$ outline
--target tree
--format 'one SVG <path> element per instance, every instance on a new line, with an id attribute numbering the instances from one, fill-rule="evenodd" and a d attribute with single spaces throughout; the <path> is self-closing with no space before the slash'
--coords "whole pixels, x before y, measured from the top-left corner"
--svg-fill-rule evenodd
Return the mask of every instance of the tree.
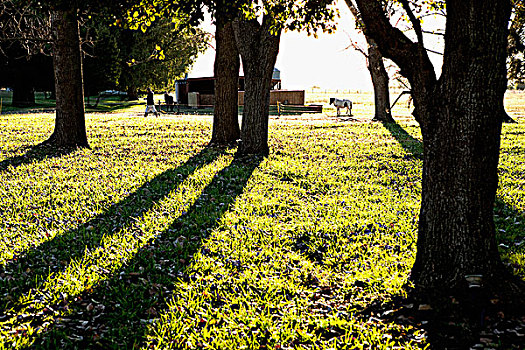
<path id="1" fill-rule="evenodd" d="M 85 96 L 90 96 L 95 95 L 104 90 L 118 90 L 117 85 L 120 77 L 122 64 L 121 51 L 122 50 L 119 39 L 119 28 L 112 26 L 108 20 L 100 19 L 102 20 L 93 21 L 80 30 L 90 37 L 90 43 L 83 44 L 83 62 L 84 90 Z"/>
<path id="2" fill-rule="evenodd" d="M 271 80 L 279 48 L 281 29 L 271 30 L 275 25 L 273 17 L 269 14 L 264 14 L 260 24 L 257 19 L 241 20 L 235 21 L 233 25 L 236 40 L 242 60 L 245 80 L 244 111 L 241 132 L 241 142 L 237 151 L 238 155 L 254 154 L 269 155 L 268 140 L 268 131 L 270 96 Z"/>
<path id="3" fill-rule="evenodd" d="M 6 0 L 0 9 L 12 19 L 8 24 L 2 26 L 1 31 L 3 40 L 17 40 L 27 49 L 28 53 L 34 52 L 51 42 L 52 46 L 53 64 L 57 107 L 54 132 L 46 142 L 58 146 L 88 147 L 85 127 L 82 76 L 82 66 L 80 52 L 80 41 L 76 2 L 62 1 L 34 1 Z"/>
<path id="4" fill-rule="evenodd" d="M 359 51 L 367 58 L 367 67 L 370 73 L 374 90 L 374 100 L 375 112 L 373 120 L 387 122 L 393 122 L 394 120 L 391 113 L 389 87 L 389 77 L 384 64 L 382 55 L 374 39 L 365 34 L 365 38 L 368 45 L 367 53 L 366 51 L 359 49 Z M 351 0 L 346 0 L 347 5 L 355 18 L 356 21 L 362 29 L 363 25 L 359 12 Z"/>
<path id="5" fill-rule="evenodd" d="M 504 94 L 506 89 L 506 65 L 507 27 L 511 9 L 510 0 L 470 1 L 446 0 L 447 16 L 444 59 L 441 76 L 438 80 L 423 44 L 421 26 L 406 0 L 400 0 L 416 32 L 417 41 L 413 42 L 390 24 L 379 0 L 356 0 L 365 26 L 365 32 L 377 42 L 383 55 L 394 61 L 411 84 L 415 110 L 414 115 L 420 125 L 424 142 L 422 196 L 418 232 L 417 253 L 411 276 L 417 291 L 444 294 L 465 284 L 465 274 L 481 274 L 485 285 L 495 291 L 502 281 L 511 279 L 502 264 L 496 245 L 493 209 L 498 180 L 497 173 Z"/>
<path id="6" fill-rule="evenodd" d="M 49 91 L 53 89 L 51 85 L 53 80 L 52 73 L 52 58 L 43 54 L 38 54 L 27 56 L 25 50 L 16 43 L 12 43 L 12 45 L 5 45 L 0 56 L 0 85 L 13 88 L 12 106 L 23 107 L 35 105 L 35 91 L 40 90 Z"/>
<path id="7" fill-rule="evenodd" d="M 513 0 L 513 18 L 509 30 L 509 40 L 508 77 L 509 81 L 515 86 L 518 84 L 525 84 L 525 6 L 522 1 Z"/>
<path id="8" fill-rule="evenodd" d="M 47 56 L 50 47 L 48 43 L 50 35 L 48 31 L 33 29 L 41 27 L 49 27 L 49 17 L 44 14 L 39 16 L 35 11 L 30 11 L 26 6 L 22 6 L 7 0 L 0 3 L 0 66 L 2 70 L 0 77 L 0 84 L 10 86 L 13 90 L 12 105 L 21 107 L 35 105 L 34 93 L 37 88 L 50 90 L 48 83 L 51 59 Z M 24 35 L 20 35 L 23 31 Z"/>
<path id="9" fill-rule="evenodd" d="M 168 18 L 159 18 L 143 31 L 124 29 L 118 31 L 120 56 L 119 60 L 121 72 L 117 85 L 122 89 L 133 92 L 151 87 L 157 90 L 167 90 L 174 89 L 176 79 L 181 77 L 191 66 L 200 52 L 204 51 L 208 43 L 208 34 L 198 28 L 179 27 Z"/>
<path id="10" fill-rule="evenodd" d="M 76 8 L 57 7 L 52 12 L 53 46 L 53 63 L 55 80 L 56 106 L 55 129 L 47 142 L 56 146 L 77 147 L 89 147 L 85 125 L 84 100 L 80 43 L 79 28 Z"/>
<path id="11" fill-rule="evenodd" d="M 239 52 L 236 45 L 233 27 L 233 20 L 236 16 L 224 1 L 219 0 L 215 2 L 215 17 L 216 31 L 215 35 L 216 45 L 216 54 L 214 64 L 215 90 L 215 102 L 212 135 L 210 144 L 220 146 L 234 145 L 240 136 L 240 129 L 238 119 L 238 84 L 240 64 Z"/>
<path id="12" fill-rule="evenodd" d="M 279 49 L 280 35 L 283 30 L 305 30 L 309 33 L 314 33 L 319 29 L 330 32 L 335 28 L 331 22 L 335 15 L 335 10 L 328 6 L 333 1 L 329 0 L 317 0 L 291 1 L 273 1 L 253 2 L 250 7 L 242 7 L 243 15 L 233 24 L 236 42 L 241 56 L 245 78 L 244 111 L 241 132 L 241 142 L 237 151 L 238 156 L 250 154 L 266 155 L 269 153 L 268 140 L 269 106 L 271 82 L 274 67 Z"/>
<path id="13" fill-rule="evenodd" d="M 52 42 L 57 104 L 55 124 L 55 130 L 47 142 L 57 146 L 88 147 L 85 126 L 81 50 L 79 34 L 79 14 L 83 14 L 87 18 L 120 16 L 124 13 L 129 14 L 129 10 L 136 6 L 145 5 L 142 0 L 124 0 L 116 2 L 110 2 L 99 0 L 70 1 L 62 0 L 47 0 L 37 1 L 7 0 L 0 4 L 0 16 L 13 13 L 17 14 L 11 24 L 6 25 L 2 22 L 0 30 L 3 36 L 7 33 L 10 40 L 14 39 L 24 43 L 30 42 L 35 43 Z M 158 11 L 162 4 L 155 0 L 151 5 L 146 7 L 146 11 L 153 12 Z M 45 22 L 41 18 L 51 18 L 51 25 L 37 25 Z"/>
<path id="14" fill-rule="evenodd" d="M 186 1 L 182 3 L 164 2 L 163 12 L 150 11 L 144 4 L 157 1 L 151 0 L 142 0 L 142 5 L 131 9 L 129 19 L 141 28 L 151 25 L 153 19 L 166 13 L 172 13 L 189 17 L 187 23 L 199 22 L 203 17 L 202 7 L 207 6 L 218 25 L 217 42 L 218 52 L 216 70 L 217 93 L 215 102 L 217 109 L 214 119 L 214 130 L 211 144 L 230 144 L 236 137 L 237 112 L 236 107 L 237 89 L 233 92 L 233 82 L 238 77 L 235 54 L 222 49 L 222 44 L 232 51 L 231 36 L 229 32 L 230 21 L 232 20 L 236 46 L 242 59 L 245 76 L 245 102 L 238 154 L 268 154 L 268 126 L 270 82 L 278 50 L 280 35 L 283 29 L 296 30 L 304 29 L 313 34 L 319 29 L 330 32 L 335 26 L 331 22 L 335 15 L 335 9 L 328 7 L 332 0 L 281 1 L 277 0 L 256 1 L 244 0 L 229 1 L 219 0 L 200 0 Z M 226 62 L 231 65 L 231 70 L 218 69 L 226 66 Z M 231 73 L 235 78 L 227 76 Z"/>

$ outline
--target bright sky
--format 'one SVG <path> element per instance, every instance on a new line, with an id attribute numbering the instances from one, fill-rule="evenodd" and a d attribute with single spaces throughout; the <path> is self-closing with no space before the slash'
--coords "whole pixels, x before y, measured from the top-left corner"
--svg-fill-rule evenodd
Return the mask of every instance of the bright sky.
<path id="1" fill-rule="evenodd" d="M 339 18 L 336 32 L 332 34 L 320 34 L 317 39 L 309 36 L 302 32 L 286 32 L 281 35 L 280 50 L 277 59 L 276 68 L 281 71 L 282 89 L 308 89 L 315 86 L 325 89 L 333 90 L 338 89 L 372 91 L 372 85 L 364 56 L 360 53 L 351 48 L 346 49 L 350 44 L 351 40 L 360 42 L 364 40 L 362 35 L 355 30 L 353 18 L 344 1 L 338 0 L 338 6 L 341 17 Z M 215 51 L 210 48 L 198 58 L 188 77 L 196 77 L 213 76 L 213 66 Z M 204 29 L 214 34 L 215 29 L 212 24 L 203 25 Z M 440 57 L 430 57 L 435 58 L 438 62 Z"/>

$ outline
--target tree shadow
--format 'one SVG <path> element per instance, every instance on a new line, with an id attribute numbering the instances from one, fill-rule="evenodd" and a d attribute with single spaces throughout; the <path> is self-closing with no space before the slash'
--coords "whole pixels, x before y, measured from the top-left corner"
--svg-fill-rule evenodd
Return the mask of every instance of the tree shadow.
<path id="1" fill-rule="evenodd" d="M 184 273 L 196 252 L 206 250 L 203 243 L 213 229 L 217 227 L 222 216 L 227 212 L 244 189 L 253 172 L 258 166 L 263 158 L 234 158 L 231 164 L 217 173 L 192 206 L 157 237 L 149 242 L 134 256 L 120 272 L 116 272 L 92 291 L 86 291 L 74 300 L 54 307 L 65 311 L 67 315 L 50 328 L 49 332 L 41 334 L 35 343 L 35 348 L 47 348 L 60 344 L 69 348 L 108 348 L 131 349 L 144 342 L 148 325 L 156 321 L 161 313 L 167 310 L 170 299 L 176 294 L 181 280 L 191 281 L 193 276 L 189 276 Z M 83 327 L 78 327 L 79 322 L 84 322 Z"/>
<path id="2" fill-rule="evenodd" d="M 131 107 L 134 107 L 140 105 L 145 105 L 141 102 L 131 101 L 126 102 L 118 101 L 112 101 L 108 100 L 110 101 L 105 101 L 105 103 L 101 103 L 95 106 L 93 105 L 86 105 L 86 112 L 91 113 L 117 112 L 125 111 Z"/>
<path id="3" fill-rule="evenodd" d="M 50 144 L 46 142 L 41 143 L 36 145 L 30 146 L 26 148 L 26 152 L 22 155 L 11 157 L 4 160 L 0 161 L 0 172 L 4 172 L 10 169 L 14 169 L 22 165 L 24 165 L 42 161 L 49 158 L 55 158 L 64 156 L 72 153 L 78 148 L 74 147 L 57 147 Z"/>
<path id="4" fill-rule="evenodd" d="M 404 149 L 407 152 L 413 157 L 419 159 L 423 159 L 423 143 L 419 140 L 415 138 L 411 135 L 402 127 L 396 123 L 382 122 L 383 126 L 385 127 Z"/>
<path id="5" fill-rule="evenodd" d="M 0 267 L 0 295 L 8 295 L 10 298 L 0 298 L 0 320 L 3 312 L 13 306 L 17 299 L 32 289 L 38 287 L 47 276 L 64 268 L 67 263 L 64 259 L 74 260 L 83 256 L 86 250 L 92 250 L 97 248 L 105 235 L 110 234 L 130 225 L 178 186 L 190 175 L 198 169 L 212 162 L 221 154 L 225 153 L 226 149 L 210 148 L 205 148 L 177 168 L 167 170 L 145 183 L 133 193 L 119 202 L 114 204 L 104 212 L 77 227 L 59 235 L 10 260 L 6 265 Z"/>

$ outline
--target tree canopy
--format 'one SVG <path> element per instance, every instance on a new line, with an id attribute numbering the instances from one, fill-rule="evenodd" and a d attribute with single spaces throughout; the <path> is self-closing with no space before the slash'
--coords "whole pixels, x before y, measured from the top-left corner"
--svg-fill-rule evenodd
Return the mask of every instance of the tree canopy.
<path id="1" fill-rule="evenodd" d="M 509 41 L 508 76 L 511 85 L 521 84 L 525 84 L 525 4 L 521 1 L 513 0 L 513 15 L 510 27 L 509 28 Z"/>
<path id="2" fill-rule="evenodd" d="M 166 90 L 174 88 L 175 80 L 188 70 L 199 53 L 206 49 L 209 38 L 209 34 L 199 29 L 192 30 L 184 27 L 180 28 L 170 20 L 161 18 L 152 23 L 145 32 L 133 30 L 98 22 L 94 23 L 95 29 L 92 40 L 93 44 L 85 48 L 88 53 L 85 60 L 85 85 L 93 92 L 109 89 L 117 89 L 125 91 L 145 90 L 148 86 L 158 90 Z"/>

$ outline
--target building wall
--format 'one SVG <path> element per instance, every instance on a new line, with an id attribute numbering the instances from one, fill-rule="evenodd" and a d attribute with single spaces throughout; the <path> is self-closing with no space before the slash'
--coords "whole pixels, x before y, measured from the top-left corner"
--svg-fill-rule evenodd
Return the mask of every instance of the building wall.
<path id="1" fill-rule="evenodd" d="M 270 105 L 277 105 L 277 101 L 284 104 L 297 105 L 305 105 L 305 90 L 270 90 Z M 239 91 L 238 96 L 238 105 L 244 105 L 244 91 Z"/>

